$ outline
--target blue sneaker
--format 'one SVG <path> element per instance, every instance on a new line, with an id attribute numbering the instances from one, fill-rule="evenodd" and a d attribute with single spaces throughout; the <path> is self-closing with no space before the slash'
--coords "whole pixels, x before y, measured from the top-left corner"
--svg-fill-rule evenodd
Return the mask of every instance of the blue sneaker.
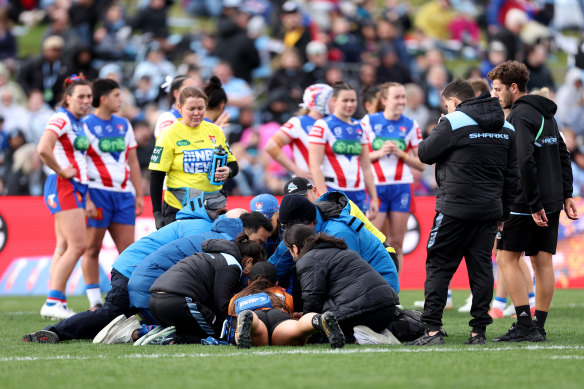
<path id="1" fill-rule="evenodd" d="M 168 345 L 176 340 L 176 329 L 174 326 L 170 326 L 147 338 L 141 345 Z"/>

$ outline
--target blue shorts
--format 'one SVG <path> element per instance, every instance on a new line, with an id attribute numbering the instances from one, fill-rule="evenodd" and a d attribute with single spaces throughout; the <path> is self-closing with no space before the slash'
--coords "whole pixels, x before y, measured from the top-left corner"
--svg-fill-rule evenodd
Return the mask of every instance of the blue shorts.
<path id="1" fill-rule="evenodd" d="M 84 209 L 86 204 L 87 184 L 82 184 L 71 179 L 66 179 L 54 174 L 50 174 L 47 179 L 44 186 L 44 196 L 45 202 L 51 213 L 54 214 L 62 211 L 79 208 Z"/>
<path id="2" fill-rule="evenodd" d="M 97 216 L 94 218 L 88 218 L 88 227 L 101 228 L 107 228 L 113 223 L 129 225 L 135 225 L 135 198 L 133 194 L 129 192 L 120 192 L 91 188 L 89 190 L 90 198 L 97 209 Z"/>
<path id="3" fill-rule="evenodd" d="M 393 184 L 389 185 L 382 185 L 376 186 L 378 198 L 380 202 L 379 207 L 379 212 L 384 213 L 388 213 L 389 211 L 398 212 L 405 212 L 410 213 L 411 211 L 410 207 L 412 198 L 412 193 L 410 184 Z"/>
<path id="4" fill-rule="evenodd" d="M 329 192 L 330 191 L 335 191 L 344 193 L 352 202 L 356 204 L 359 209 L 360 209 L 364 212 L 366 209 L 366 193 L 364 190 L 350 191 L 345 191 L 328 187 Z"/>

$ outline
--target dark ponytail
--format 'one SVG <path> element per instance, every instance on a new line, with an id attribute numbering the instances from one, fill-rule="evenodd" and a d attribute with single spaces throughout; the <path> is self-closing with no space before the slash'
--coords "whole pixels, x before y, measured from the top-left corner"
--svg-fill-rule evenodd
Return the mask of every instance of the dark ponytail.
<path id="1" fill-rule="evenodd" d="M 213 109 L 219 108 L 222 103 L 225 104 L 227 101 L 227 96 L 225 91 L 222 87 L 222 83 L 217 76 L 213 75 L 205 86 L 204 91 L 208 97 L 208 104 L 207 108 L 210 110 L 215 110 Z"/>

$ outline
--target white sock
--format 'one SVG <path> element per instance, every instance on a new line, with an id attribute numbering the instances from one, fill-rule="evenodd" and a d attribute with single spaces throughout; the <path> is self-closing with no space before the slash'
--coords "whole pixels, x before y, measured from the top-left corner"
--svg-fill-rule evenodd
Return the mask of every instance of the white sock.
<path id="1" fill-rule="evenodd" d="M 534 307 L 535 305 L 535 293 L 533 292 L 531 293 L 529 293 L 529 303 L 530 307 Z"/>
<path id="2" fill-rule="evenodd" d="M 452 289 L 448 289 L 447 296 L 447 303 L 452 303 Z"/>
<path id="3" fill-rule="evenodd" d="M 506 308 L 507 300 L 507 298 L 494 297 L 492 304 L 492 308 L 497 308 L 501 310 L 502 311 Z"/>
<path id="4" fill-rule="evenodd" d="M 99 304 L 103 305 L 102 297 L 100 288 L 99 287 L 95 288 L 86 289 L 86 293 L 88 298 L 90 307 L 93 307 Z"/>

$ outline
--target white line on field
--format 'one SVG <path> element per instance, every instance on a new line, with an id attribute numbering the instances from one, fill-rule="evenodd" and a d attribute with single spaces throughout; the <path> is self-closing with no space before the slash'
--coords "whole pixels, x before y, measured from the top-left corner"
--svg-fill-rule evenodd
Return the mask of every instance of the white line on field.
<path id="1" fill-rule="evenodd" d="M 575 359 L 580 360 L 584 359 L 584 356 L 572 355 L 553 355 L 555 356 L 551 356 L 550 359 L 564 360 L 567 359 Z"/>
<path id="2" fill-rule="evenodd" d="M 285 350 L 263 351 L 243 351 L 224 353 L 172 353 L 138 354 L 134 353 L 115 357 L 108 355 L 74 356 L 68 355 L 41 357 L 28 356 L 20 357 L 10 357 L 0 358 L 0 362 L 22 362 L 33 361 L 66 360 L 109 359 L 113 358 L 124 359 L 149 359 L 166 357 L 167 358 L 199 358 L 222 357 L 259 356 L 284 355 L 292 355 L 303 354 L 307 355 L 330 354 L 354 354 L 377 353 L 413 353 L 436 352 L 493 352 L 527 350 L 584 350 L 584 346 L 544 346 L 532 345 L 524 347 L 503 347 L 491 348 L 471 347 L 464 349 L 443 347 L 413 348 L 369 348 L 371 347 L 336 350 L 328 349 L 324 350 L 304 349 L 300 348 Z M 579 359 L 584 357 L 574 356 Z"/>
<path id="3" fill-rule="evenodd" d="M 1 316 L 5 316 L 3 315 L 10 316 L 18 316 L 23 315 L 38 314 L 38 311 L 14 311 L 12 312 L 4 312 L 0 313 Z"/>

